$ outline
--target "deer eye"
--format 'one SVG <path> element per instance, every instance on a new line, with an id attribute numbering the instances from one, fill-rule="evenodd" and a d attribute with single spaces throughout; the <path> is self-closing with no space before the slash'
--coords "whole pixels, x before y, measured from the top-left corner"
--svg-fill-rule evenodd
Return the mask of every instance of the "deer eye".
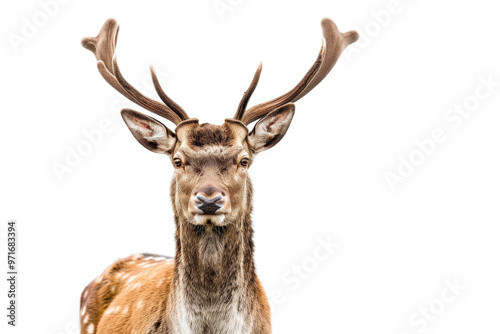
<path id="1" fill-rule="evenodd" d="M 173 159 L 175 167 L 178 168 L 182 167 L 182 163 L 181 159 L 177 158 L 174 158 L 174 161 Z"/>
<path id="2" fill-rule="evenodd" d="M 250 160 L 248 158 L 244 158 L 240 161 L 240 165 L 244 167 L 247 167 L 249 164 Z"/>

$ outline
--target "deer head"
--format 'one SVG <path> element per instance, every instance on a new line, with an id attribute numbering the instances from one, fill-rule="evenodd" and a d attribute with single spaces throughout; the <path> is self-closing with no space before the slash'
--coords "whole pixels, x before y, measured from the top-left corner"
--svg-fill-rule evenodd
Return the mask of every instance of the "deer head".
<path id="1" fill-rule="evenodd" d="M 243 96 L 234 117 L 226 119 L 222 125 L 200 124 L 196 118 L 190 118 L 184 110 L 165 94 L 152 67 L 150 68 L 154 86 L 163 104 L 144 96 L 125 80 L 118 66 L 115 51 L 119 27 L 115 19 L 108 19 L 96 38 L 83 38 L 82 45 L 96 55 L 98 71 L 112 87 L 132 101 L 152 112 L 167 119 L 176 125 L 174 132 L 156 119 L 129 109 L 122 110 L 122 117 L 133 135 L 144 147 L 154 152 L 169 155 L 175 170 L 175 175 L 172 188 L 172 200 L 176 215 L 186 222 L 196 225 L 207 225 L 224 226 L 237 220 L 249 208 L 251 188 L 247 172 L 256 154 L 272 147 L 278 143 L 286 133 L 293 118 L 295 108 L 294 103 L 304 96 L 323 80 L 333 67 L 344 49 L 359 38 L 355 31 L 340 33 L 333 21 L 326 19 L 322 20 L 323 42 L 317 59 L 301 81 L 290 91 L 270 101 L 247 108 L 249 100 L 257 85 L 262 68 L 260 64 L 249 87 Z M 251 131 L 246 127 L 254 121 L 258 121 Z"/>

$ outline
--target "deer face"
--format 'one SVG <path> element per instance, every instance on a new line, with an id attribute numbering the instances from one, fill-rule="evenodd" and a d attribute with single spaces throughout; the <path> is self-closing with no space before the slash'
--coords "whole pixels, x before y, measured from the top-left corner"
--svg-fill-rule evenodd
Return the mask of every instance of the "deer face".
<path id="1" fill-rule="evenodd" d="M 258 122 L 250 133 L 245 124 L 238 120 L 228 119 L 221 125 L 201 124 L 194 118 L 179 123 L 174 133 L 157 120 L 131 110 L 125 110 L 121 115 L 135 138 L 145 147 L 154 152 L 169 155 L 175 169 L 172 187 L 172 200 L 176 215 L 186 221 L 195 225 L 209 225 L 224 226 L 234 222 L 248 210 L 251 200 L 251 187 L 248 170 L 256 154 L 277 144 L 287 131 L 294 114 L 294 105 L 288 104 L 265 117 Z"/>

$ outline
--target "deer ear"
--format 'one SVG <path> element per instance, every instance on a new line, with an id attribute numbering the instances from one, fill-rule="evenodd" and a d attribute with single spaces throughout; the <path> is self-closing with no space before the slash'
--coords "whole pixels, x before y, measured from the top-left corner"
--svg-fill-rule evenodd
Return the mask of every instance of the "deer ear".
<path id="1" fill-rule="evenodd" d="M 258 121 L 252 131 L 248 135 L 248 142 L 252 148 L 256 153 L 269 149 L 278 143 L 286 133 L 293 118 L 295 109 L 295 105 L 290 103 L 274 110 Z"/>
<path id="2" fill-rule="evenodd" d="M 160 122 L 153 118 L 129 109 L 123 109 L 121 112 L 122 117 L 129 129 L 138 142 L 142 144 L 146 148 L 156 153 L 171 154 L 176 142 L 176 137 L 174 132 L 170 130 Z"/>

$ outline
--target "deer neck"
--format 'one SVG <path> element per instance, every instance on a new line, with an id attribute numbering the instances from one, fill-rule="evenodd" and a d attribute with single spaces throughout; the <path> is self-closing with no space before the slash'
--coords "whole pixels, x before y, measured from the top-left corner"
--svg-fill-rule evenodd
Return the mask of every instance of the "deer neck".
<path id="1" fill-rule="evenodd" d="M 196 290 L 194 294 L 197 298 L 207 297 L 212 300 L 216 296 L 221 296 L 236 288 L 244 287 L 254 274 L 252 229 L 249 215 L 242 217 L 240 222 L 223 227 L 211 226 L 197 226 L 187 222 L 178 222 L 176 268 L 184 288 L 192 287 Z M 192 291 L 186 291 L 188 295 Z"/>
<path id="2" fill-rule="evenodd" d="M 175 320 L 182 332 L 197 333 L 226 333 L 228 328 L 232 331 L 243 333 L 248 332 L 252 325 L 251 315 L 254 308 L 257 280 L 254 267 L 253 252 L 252 229 L 249 209 L 239 220 L 224 227 L 210 226 L 197 226 L 176 217 L 176 251 L 174 275 L 172 279 L 172 300 L 178 301 L 173 312 Z"/>

